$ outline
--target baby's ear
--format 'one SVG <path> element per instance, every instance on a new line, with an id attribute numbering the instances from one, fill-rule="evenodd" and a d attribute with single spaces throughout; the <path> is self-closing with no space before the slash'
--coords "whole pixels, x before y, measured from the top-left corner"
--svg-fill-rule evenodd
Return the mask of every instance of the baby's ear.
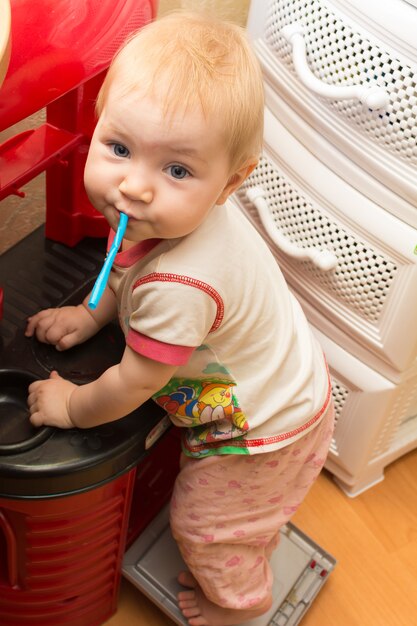
<path id="1" fill-rule="evenodd" d="M 237 189 L 242 185 L 245 180 L 251 173 L 254 170 L 258 163 L 258 159 L 254 157 L 249 159 L 234 173 L 230 177 L 226 185 L 215 203 L 218 205 L 224 204 L 228 197 Z"/>

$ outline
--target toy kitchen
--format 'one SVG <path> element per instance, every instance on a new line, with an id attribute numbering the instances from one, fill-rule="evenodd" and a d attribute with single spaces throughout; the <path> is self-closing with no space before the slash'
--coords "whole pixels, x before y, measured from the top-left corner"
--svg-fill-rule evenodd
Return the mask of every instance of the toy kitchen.
<path id="1" fill-rule="evenodd" d="M 0 622 L 1 626 L 101 626 L 116 610 L 121 575 L 126 577 L 177 624 L 186 624 L 176 606 L 176 575 L 182 564 L 169 531 L 167 507 L 178 467 L 179 435 L 163 411 L 151 401 L 117 422 L 87 430 L 34 429 L 28 422 L 27 385 L 55 370 L 77 384 L 90 381 L 119 359 L 125 343 L 118 326 L 111 323 L 86 343 L 65 353 L 23 336 L 27 317 L 40 309 L 78 302 L 90 291 L 103 263 L 107 225 L 90 205 L 82 186 L 82 174 L 94 123 L 94 101 L 113 55 L 129 34 L 157 16 L 156 0 L 36 0 L 36 11 L 31 0 L 0 0 L 2 29 L 7 35 L 1 43 L 0 131 L 44 108 L 47 121 L 36 128 L 10 137 L 0 147 L 0 201 L 11 194 L 22 195 L 21 186 L 45 171 L 46 223 L 0 256 Z M 382 479 L 385 465 L 417 446 L 417 258 L 416 254 L 417 196 L 417 48 L 417 1 L 363 2 L 356 0 L 252 0 L 247 28 L 263 67 L 266 93 L 265 148 L 259 165 L 233 199 L 266 239 L 322 343 L 329 363 L 338 421 L 326 467 L 347 496 L 353 497 Z M 282 530 L 280 546 L 271 559 L 275 571 L 274 606 L 266 616 L 247 622 L 247 626 L 296 626 L 336 565 L 336 559 L 290 523 Z"/>

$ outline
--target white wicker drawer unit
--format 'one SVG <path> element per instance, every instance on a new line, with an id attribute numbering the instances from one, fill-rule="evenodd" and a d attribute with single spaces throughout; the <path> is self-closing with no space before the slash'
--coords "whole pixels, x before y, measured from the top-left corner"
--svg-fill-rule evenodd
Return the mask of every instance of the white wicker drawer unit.
<path id="1" fill-rule="evenodd" d="M 398 195 L 396 203 L 389 203 L 384 207 L 412 224 L 417 225 L 416 195 L 417 151 L 417 9 L 403 0 L 391 0 L 384 2 L 373 0 L 255 0 L 250 7 L 249 30 L 262 65 L 266 83 L 273 88 L 268 91 L 268 106 L 274 111 L 275 95 L 280 95 L 297 115 L 317 131 L 351 161 Z M 353 184 L 351 168 L 345 169 L 343 162 L 335 156 L 324 141 L 312 144 L 304 129 L 298 128 L 299 138 L 336 172 Z M 357 174 L 356 187 L 380 204 L 376 189 Z"/>
<path id="2" fill-rule="evenodd" d="M 344 491 L 353 497 L 382 479 L 385 466 L 417 445 L 417 136 L 417 0 L 252 0 L 247 27 L 263 69 L 266 97 L 264 148 L 260 163 L 233 199 L 263 236 L 318 335 L 329 362 L 337 416 L 334 438 L 326 465 Z"/>
<path id="3" fill-rule="evenodd" d="M 267 110 L 265 125 L 265 148 L 260 164 L 235 196 L 239 204 L 269 244 L 290 285 L 316 309 L 317 315 L 313 322 L 344 346 L 344 333 L 352 343 L 351 351 L 393 380 L 401 380 L 404 370 L 415 367 L 417 356 L 417 324 L 414 319 L 417 308 L 417 257 L 413 250 L 417 242 L 414 229 L 382 209 L 344 181 L 317 159 Z M 374 358 L 382 361 L 378 366 Z"/>

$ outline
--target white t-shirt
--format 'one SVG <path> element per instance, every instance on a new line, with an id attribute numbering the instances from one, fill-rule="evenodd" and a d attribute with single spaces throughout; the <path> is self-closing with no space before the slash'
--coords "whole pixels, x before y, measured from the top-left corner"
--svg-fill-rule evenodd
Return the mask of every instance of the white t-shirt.
<path id="1" fill-rule="evenodd" d="M 270 250 L 251 224 L 232 202 L 214 207 L 203 224 L 186 237 L 168 240 L 147 240 L 117 254 L 108 284 L 117 295 L 120 323 L 128 345 L 142 355 L 161 362 L 178 365 L 175 377 L 153 397 L 165 409 L 176 425 L 188 427 L 183 438 L 183 451 L 190 456 L 199 457 L 215 454 L 252 454 L 270 451 L 288 445 L 308 432 L 318 424 L 330 401 L 331 390 L 328 372 L 322 351 L 310 329 L 300 306 L 291 293 Z"/>

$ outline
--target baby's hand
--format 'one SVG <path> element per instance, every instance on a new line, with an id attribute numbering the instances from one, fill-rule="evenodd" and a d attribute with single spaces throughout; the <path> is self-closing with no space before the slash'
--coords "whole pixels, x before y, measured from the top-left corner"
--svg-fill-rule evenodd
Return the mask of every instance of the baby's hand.
<path id="1" fill-rule="evenodd" d="M 28 337 L 36 336 L 39 341 L 53 345 L 60 351 L 65 350 L 83 342 L 87 339 L 96 334 L 99 328 L 93 316 L 87 310 L 82 304 L 77 306 L 66 306 L 59 308 L 52 308 L 43 310 L 33 316 L 29 317 L 25 335 Z"/>
<path id="2" fill-rule="evenodd" d="M 69 414 L 69 403 L 72 392 L 78 387 L 74 384 L 60 377 L 57 372 L 52 371 L 48 380 L 36 381 L 29 386 L 28 404 L 30 412 L 30 422 L 36 427 L 44 425 L 66 429 L 74 427 Z"/>

